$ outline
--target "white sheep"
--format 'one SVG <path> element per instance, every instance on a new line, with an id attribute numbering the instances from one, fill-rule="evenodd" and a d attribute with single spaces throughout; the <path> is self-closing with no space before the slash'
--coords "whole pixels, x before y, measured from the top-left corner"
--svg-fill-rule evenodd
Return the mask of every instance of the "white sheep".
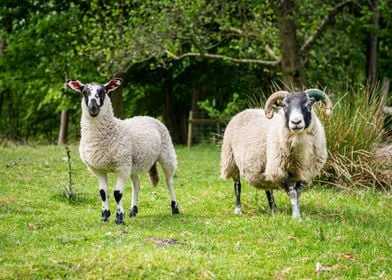
<path id="1" fill-rule="evenodd" d="M 272 212 L 277 212 L 272 190 L 278 188 L 282 183 L 290 199 L 292 207 L 292 215 L 294 219 L 300 219 L 300 201 L 301 189 L 313 179 L 320 171 L 326 162 L 327 156 L 326 140 L 323 127 L 319 119 L 311 106 L 318 101 L 324 101 L 326 105 L 326 115 L 331 115 L 332 103 L 325 93 L 316 89 L 309 89 L 304 92 L 292 93 L 285 91 L 276 92 L 270 96 L 265 105 L 265 110 L 255 109 L 248 109 L 234 116 L 225 130 L 221 154 L 221 178 L 226 179 L 233 178 L 236 198 L 235 214 L 242 214 L 240 197 L 241 191 L 240 176 L 244 177 L 246 181 L 255 187 L 266 190 L 267 198 Z M 272 110 L 273 104 L 283 107 L 275 116 Z"/>
<path id="2" fill-rule="evenodd" d="M 151 181 L 155 186 L 159 180 L 155 162 L 160 162 L 166 177 L 166 183 L 170 191 L 172 214 L 178 214 L 179 210 L 174 191 L 173 178 L 176 167 L 176 154 L 167 128 L 158 120 L 150 117 L 142 116 L 121 120 L 114 117 L 111 101 L 107 94 L 117 88 L 121 83 L 121 79 L 113 79 L 105 84 L 92 83 L 84 84 L 76 80 L 67 80 L 67 85 L 74 90 L 83 94 L 81 124 L 81 137 L 79 150 L 81 159 L 92 173 L 98 178 L 102 203 L 102 221 L 108 221 L 110 214 L 108 199 L 108 191 L 107 172 L 116 172 L 116 182 L 114 190 L 114 195 L 117 205 L 115 223 L 124 224 L 124 212 L 122 201 L 124 186 L 129 177 L 132 182 L 132 199 L 129 217 L 136 216 L 138 209 L 137 204 L 140 183 L 138 173 L 149 171 Z"/>

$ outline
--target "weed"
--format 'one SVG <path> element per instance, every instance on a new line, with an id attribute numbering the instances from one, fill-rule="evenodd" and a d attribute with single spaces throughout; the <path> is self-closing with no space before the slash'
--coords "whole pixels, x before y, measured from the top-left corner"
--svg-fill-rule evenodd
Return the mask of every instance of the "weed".
<path id="1" fill-rule="evenodd" d="M 67 157 L 68 176 L 68 181 L 63 192 L 63 195 L 69 200 L 76 200 L 77 196 L 74 190 L 72 178 L 72 172 L 73 174 L 72 167 L 72 163 L 70 150 L 68 146 L 66 145 L 64 145 Z"/>
<path id="2" fill-rule="evenodd" d="M 61 188 L 61 196 L 71 203 L 75 203 L 83 201 L 86 197 L 87 194 L 77 190 L 75 184 L 73 180 L 73 176 L 74 172 L 72 165 L 71 151 L 68 145 L 65 145 L 64 147 L 66 155 L 67 163 L 67 181 L 65 185 Z"/>

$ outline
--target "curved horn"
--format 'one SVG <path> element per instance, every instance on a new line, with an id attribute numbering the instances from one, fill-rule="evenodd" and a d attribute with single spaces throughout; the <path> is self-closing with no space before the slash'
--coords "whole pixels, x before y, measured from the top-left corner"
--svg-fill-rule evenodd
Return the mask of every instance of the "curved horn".
<path id="1" fill-rule="evenodd" d="M 274 112 L 271 107 L 279 101 L 285 98 L 289 93 L 288 91 L 278 91 L 274 93 L 267 99 L 267 100 L 264 107 L 266 117 L 269 119 L 273 118 Z"/>
<path id="2" fill-rule="evenodd" d="M 332 103 L 329 97 L 322 91 L 318 89 L 309 89 L 304 91 L 307 93 L 309 97 L 311 97 L 315 99 L 317 101 L 321 101 L 325 103 L 325 112 L 324 112 L 326 116 L 330 116 L 332 113 Z"/>

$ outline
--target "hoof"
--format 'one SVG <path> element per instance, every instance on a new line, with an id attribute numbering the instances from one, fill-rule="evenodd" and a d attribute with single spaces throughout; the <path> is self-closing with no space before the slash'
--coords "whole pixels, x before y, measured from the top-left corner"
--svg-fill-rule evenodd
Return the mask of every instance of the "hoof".
<path id="1" fill-rule="evenodd" d="M 110 210 L 103 210 L 102 213 L 101 217 L 101 221 L 106 222 L 109 220 L 110 214 Z"/>
<path id="2" fill-rule="evenodd" d="M 301 219 L 301 215 L 299 209 L 295 209 L 295 207 L 292 212 L 292 218 L 295 220 L 300 221 Z"/>
<path id="3" fill-rule="evenodd" d="M 138 212 L 138 208 L 137 206 L 133 206 L 130 211 L 129 213 L 129 217 L 134 217 L 136 216 Z"/>
<path id="4" fill-rule="evenodd" d="M 234 214 L 237 215 L 242 215 L 242 209 L 240 207 L 236 207 L 234 210 Z"/>
<path id="5" fill-rule="evenodd" d="M 124 213 L 116 213 L 116 218 L 115 223 L 119 225 L 122 224 L 124 224 Z"/>
<path id="6" fill-rule="evenodd" d="M 292 214 L 292 218 L 297 221 L 301 221 L 301 216 L 293 215 Z"/>
<path id="7" fill-rule="evenodd" d="M 171 201 L 172 214 L 179 214 L 180 212 L 178 207 L 178 203 L 175 201 Z"/>
<path id="8" fill-rule="evenodd" d="M 279 211 L 276 207 L 271 209 L 271 213 L 272 215 L 276 215 L 279 214 Z"/>

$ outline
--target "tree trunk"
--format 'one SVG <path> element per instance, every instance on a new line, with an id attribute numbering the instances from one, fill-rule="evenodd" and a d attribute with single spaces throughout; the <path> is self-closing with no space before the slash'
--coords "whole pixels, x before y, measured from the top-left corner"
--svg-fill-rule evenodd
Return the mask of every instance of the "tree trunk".
<path id="1" fill-rule="evenodd" d="M 18 109 L 15 108 L 18 106 L 14 106 L 14 99 L 9 92 L 6 93 L 8 93 L 6 98 L 8 99 L 8 114 L 9 124 L 8 122 L 9 128 L 9 136 L 12 141 L 17 142 L 19 137 L 19 131 L 18 127 L 19 113 Z"/>
<path id="2" fill-rule="evenodd" d="M 59 134 L 57 145 L 63 145 L 67 143 L 68 133 L 68 129 L 69 117 L 68 110 L 62 110 L 61 115 L 60 125 Z"/>
<path id="3" fill-rule="evenodd" d="M 178 125 L 174 114 L 175 108 L 174 109 L 173 88 L 173 82 L 170 70 L 165 80 L 164 85 L 164 93 L 165 97 L 164 108 L 164 121 L 169 131 L 171 136 L 174 143 L 182 143 L 181 131 L 180 130 L 179 125 Z"/>
<path id="4" fill-rule="evenodd" d="M 370 22 L 372 29 L 369 34 L 367 48 L 367 53 L 366 74 L 367 84 L 370 94 L 369 98 L 373 97 L 375 93 L 377 81 L 377 73 L 376 69 L 377 63 L 377 50 L 378 40 L 377 31 L 379 28 L 379 17 L 378 0 L 374 0 L 369 3 L 370 8 L 373 12 L 373 16 Z"/>
<path id="5" fill-rule="evenodd" d="M 121 87 L 116 90 L 117 91 L 111 92 L 110 97 L 112 104 L 113 108 L 114 116 L 121 119 L 123 118 L 123 100 L 122 91 L 122 87 Z"/>
<path id="6" fill-rule="evenodd" d="M 384 77 L 383 80 L 381 91 L 382 93 L 383 111 L 385 114 L 392 115 L 392 108 L 391 106 L 387 106 L 387 102 L 389 98 L 389 96 L 390 80 L 388 77 Z"/>
<path id="7" fill-rule="evenodd" d="M 0 57 L 4 55 L 5 47 L 5 42 L 3 38 L 0 38 Z M 4 100 L 4 91 L 3 91 L 1 92 L 0 93 L 0 116 L 1 118 L 2 111 Z"/>
<path id="8" fill-rule="evenodd" d="M 276 5 L 277 24 L 280 34 L 280 44 L 282 52 L 282 57 L 281 68 L 283 75 L 283 81 L 285 84 L 290 89 L 302 88 L 305 84 L 306 80 L 304 72 L 303 59 L 300 53 L 300 46 L 296 34 L 296 30 L 297 28 L 294 19 L 295 1 L 291 0 L 284 0 Z"/>
<path id="9" fill-rule="evenodd" d="M 0 117 L 1 119 L 3 105 L 4 101 L 4 91 L 2 92 L 0 92 Z"/>

